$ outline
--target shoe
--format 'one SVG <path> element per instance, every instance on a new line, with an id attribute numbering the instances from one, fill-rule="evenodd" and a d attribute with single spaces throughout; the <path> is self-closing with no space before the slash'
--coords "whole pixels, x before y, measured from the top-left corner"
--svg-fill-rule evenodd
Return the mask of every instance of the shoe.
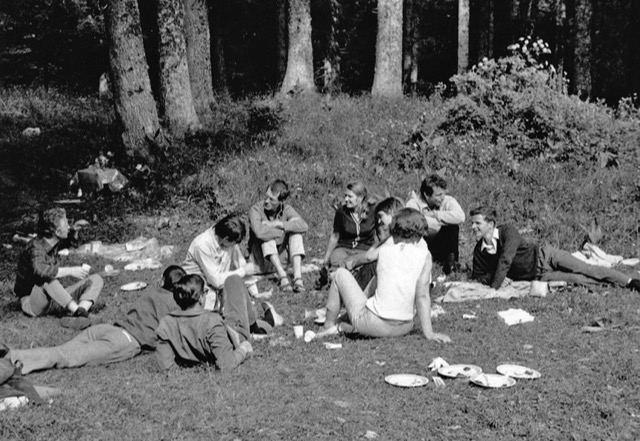
<path id="1" fill-rule="evenodd" d="M 73 317 L 77 317 L 88 318 L 89 314 L 89 311 L 86 309 L 82 307 L 78 307 L 76 311 L 74 312 Z"/>
<path id="2" fill-rule="evenodd" d="M 279 288 L 284 292 L 290 292 L 294 291 L 289 280 L 286 275 L 285 277 L 280 278 L 278 284 Z"/>
<path id="3" fill-rule="evenodd" d="M 264 301 L 262 305 L 264 312 L 264 320 L 268 323 L 273 327 L 280 326 L 284 324 L 284 320 L 281 315 L 277 313 L 275 309 L 271 303 Z"/>
<path id="4" fill-rule="evenodd" d="M 329 275 L 328 268 L 323 266 L 320 270 L 320 275 L 318 279 L 315 284 L 315 289 L 318 290 L 322 289 L 324 286 L 328 284 L 329 280 Z"/>
<path id="5" fill-rule="evenodd" d="M 293 282 L 293 291 L 296 293 L 300 293 L 304 292 L 305 289 L 303 280 L 301 279 L 303 278 L 295 278 Z"/>
<path id="6" fill-rule="evenodd" d="M 640 292 L 640 279 L 630 279 L 632 280 L 628 283 L 627 287 L 635 291 Z"/>

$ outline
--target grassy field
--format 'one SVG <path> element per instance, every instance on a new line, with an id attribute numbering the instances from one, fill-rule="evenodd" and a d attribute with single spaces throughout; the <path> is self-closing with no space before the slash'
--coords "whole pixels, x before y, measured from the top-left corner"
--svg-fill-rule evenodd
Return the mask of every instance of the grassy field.
<path id="1" fill-rule="evenodd" d="M 255 354 L 234 372 L 222 373 L 207 367 L 185 369 L 170 377 L 157 372 L 152 354 L 110 366 L 42 372 L 28 376 L 35 383 L 60 387 L 64 392 L 49 405 L 1 413 L 0 440 L 133 440 L 148 439 L 293 440 L 297 439 L 466 440 L 520 439 L 553 440 L 634 440 L 640 438 L 640 296 L 622 288 L 604 287 L 591 291 L 576 287 L 541 298 L 444 304 L 445 313 L 434 320 L 434 328 L 452 337 L 451 345 L 426 342 L 418 330 L 403 338 L 389 340 L 334 338 L 343 348 L 331 351 L 318 342 L 306 343 L 293 337 L 292 323 L 318 330 L 305 312 L 325 305 L 326 291 L 312 291 L 314 275 L 306 275 L 307 293 L 298 295 L 276 292 L 272 301 L 287 321 L 272 338 L 254 343 Z M 534 95 L 530 107 L 539 111 L 532 120 L 566 125 L 537 155 L 521 154 L 540 146 L 525 118 L 521 116 L 522 135 L 508 130 L 478 105 L 437 98 L 382 103 L 363 98 L 300 99 L 284 103 L 237 103 L 219 111 L 226 118 L 207 135 L 190 139 L 182 152 L 176 151 L 166 169 L 121 194 L 95 196 L 70 209 L 70 216 L 91 221 L 84 239 L 119 244 L 143 234 L 176 247 L 174 256 L 163 263 L 181 262 L 191 239 L 225 211 L 246 210 L 274 176 L 285 177 L 295 189 L 291 200 L 312 226 L 306 238 L 308 257 L 322 257 L 331 226 L 332 204 L 350 179 L 363 178 L 374 192 L 404 196 L 417 185 L 424 170 L 443 170 L 453 193 L 467 210 L 480 203 L 496 202 L 504 220 L 530 227 L 532 236 L 574 251 L 580 244 L 585 226 L 596 216 L 606 233 L 601 246 L 609 252 L 638 257 L 638 200 L 638 115 L 615 113 L 594 104 L 584 105 L 558 98 L 542 110 Z M 72 196 L 66 186 L 73 171 L 92 162 L 99 152 L 112 149 L 110 108 L 90 98 L 62 96 L 50 91 L 7 90 L 0 92 L 0 239 L 9 245 L 15 230 L 33 231 L 35 209 L 55 198 Z M 57 317 L 24 318 L 11 291 L 19 245 L 0 249 L 0 341 L 17 348 L 61 344 L 76 333 L 60 326 Z M 462 380 L 445 380 L 447 387 L 394 388 L 383 381 L 391 373 L 416 373 L 433 377 L 427 366 L 437 356 L 451 363 L 472 363 L 491 373 L 499 363 L 520 363 L 542 372 L 540 380 L 520 380 L 510 389 L 484 390 Z M 159 271 L 123 272 L 106 280 L 99 316 L 108 323 L 126 311 L 141 292 L 122 293 L 117 287 L 132 280 L 157 281 Z M 508 328 L 497 318 L 496 311 L 520 307 L 535 316 L 534 322 Z M 461 257 L 464 269 L 469 265 L 473 241 L 468 224 L 462 230 Z M 487 123 L 466 131 L 449 123 L 464 111 L 468 121 L 480 115 Z M 96 257 L 84 260 L 71 256 L 68 263 L 87 262 L 97 269 L 112 262 Z M 19 134 L 27 126 L 42 127 L 43 136 L 27 140 Z M 602 332 L 586 333 L 581 328 L 599 321 L 607 327 Z M 573 126 L 556 113 L 573 105 Z M 592 153 L 582 137 L 589 129 L 596 147 Z M 599 157 L 598 145 L 615 157 L 615 164 Z M 122 162 L 117 165 L 129 176 L 135 165 Z M 487 126 L 502 127 L 503 136 L 492 134 Z M 475 313 L 475 320 L 462 319 L 465 313 Z M 155 221 L 163 216 L 171 220 L 160 225 Z M 261 289 L 272 285 L 263 279 Z"/>

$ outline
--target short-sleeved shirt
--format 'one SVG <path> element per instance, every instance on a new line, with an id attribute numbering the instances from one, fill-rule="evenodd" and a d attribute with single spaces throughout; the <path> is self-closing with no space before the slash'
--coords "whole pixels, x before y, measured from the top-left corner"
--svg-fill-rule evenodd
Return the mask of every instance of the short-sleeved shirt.
<path id="1" fill-rule="evenodd" d="M 370 214 L 365 218 L 356 223 L 351 211 L 347 211 L 343 205 L 336 212 L 333 224 L 333 232 L 338 233 L 339 237 L 337 248 L 344 248 L 366 250 L 370 248 L 375 243 L 375 228 L 376 224 L 374 216 Z"/>

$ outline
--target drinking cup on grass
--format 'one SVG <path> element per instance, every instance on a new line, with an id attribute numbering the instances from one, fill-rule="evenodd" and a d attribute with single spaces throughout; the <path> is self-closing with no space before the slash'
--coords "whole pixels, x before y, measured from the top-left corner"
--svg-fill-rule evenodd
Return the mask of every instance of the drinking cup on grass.
<path id="1" fill-rule="evenodd" d="M 82 268 L 88 272 L 91 270 L 91 266 L 85 263 L 86 264 L 82 264 Z"/>
<path id="2" fill-rule="evenodd" d="M 295 325 L 293 327 L 295 338 L 299 339 L 303 337 L 304 333 L 304 329 L 302 325 Z"/>

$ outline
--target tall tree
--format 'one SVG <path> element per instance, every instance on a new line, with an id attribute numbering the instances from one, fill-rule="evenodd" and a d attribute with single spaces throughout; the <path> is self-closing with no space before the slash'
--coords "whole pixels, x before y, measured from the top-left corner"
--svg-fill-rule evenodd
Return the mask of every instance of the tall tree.
<path id="1" fill-rule="evenodd" d="M 402 58 L 403 0 L 378 0 L 378 21 L 376 45 L 376 53 L 375 70 L 372 91 L 372 96 L 392 98 L 402 96 Z"/>
<path id="2" fill-rule="evenodd" d="M 472 0 L 470 4 L 470 8 L 472 12 L 470 19 L 470 43 L 475 43 L 475 45 L 469 45 L 475 49 L 470 59 L 474 62 L 480 61 L 484 58 L 493 58 L 494 22 L 494 0 Z"/>
<path id="3" fill-rule="evenodd" d="M 567 17 L 569 24 L 571 39 L 571 48 L 569 68 L 570 91 L 585 99 L 592 97 L 592 79 L 591 75 L 592 63 L 591 27 L 592 15 L 592 5 L 591 0 L 567 0 Z"/>
<path id="4" fill-rule="evenodd" d="M 276 80 L 277 84 L 281 84 L 285 75 L 287 63 L 287 38 L 288 34 L 287 19 L 287 0 L 276 0 L 277 37 L 277 43 Z"/>
<path id="5" fill-rule="evenodd" d="M 305 91 L 315 91 L 313 71 L 313 62 L 312 33 L 310 7 L 310 0 L 289 0 L 288 49 L 286 72 L 280 92 L 285 94 L 296 90 Z"/>
<path id="6" fill-rule="evenodd" d="M 158 0 L 158 15 L 160 70 L 161 104 L 164 115 L 165 123 L 168 127 L 171 134 L 181 139 L 188 130 L 196 129 L 200 124 L 196 113 L 191 89 L 186 52 L 186 42 L 184 34 L 184 4 L 182 0 Z"/>
<path id="7" fill-rule="evenodd" d="M 458 30 L 457 71 L 459 74 L 464 72 L 468 69 L 469 63 L 469 32 L 470 10 L 469 0 L 458 0 Z"/>
<path id="8" fill-rule="evenodd" d="M 211 48 L 213 69 L 213 87 L 215 92 L 219 97 L 228 98 L 230 94 L 227 78 L 227 69 L 224 45 L 223 20 L 222 18 L 226 11 L 222 7 L 221 1 L 211 1 L 210 15 L 213 31 L 212 33 L 213 43 Z"/>
<path id="9" fill-rule="evenodd" d="M 216 101 L 213 94 L 211 64 L 210 31 L 207 4 L 206 0 L 185 0 L 185 15 L 184 19 L 186 42 L 188 69 L 192 94 L 197 115 L 200 121 L 206 121 L 211 119 L 211 108 Z"/>
<path id="10" fill-rule="evenodd" d="M 136 0 L 109 0 L 106 5 L 105 16 L 105 23 L 108 40 L 110 65 L 115 109 L 117 117 L 121 126 L 123 144 L 127 155 L 131 157 L 140 157 L 152 164 L 154 157 L 149 147 L 148 139 L 155 139 L 161 132 L 156 106 L 151 89 L 147 62 L 145 57 L 138 5 Z"/>
<path id="11" fill-rule="evenodd" d="M 403 60 L 404 84 L 410 93 L 415 93 L 417 88 L 418 76 L 418 66 L 420 43 L 419 21 L 418 19 L 417 0 L 404 0 L 404 18 L 403 22 L 404 28 L 403 55 Z"/>

